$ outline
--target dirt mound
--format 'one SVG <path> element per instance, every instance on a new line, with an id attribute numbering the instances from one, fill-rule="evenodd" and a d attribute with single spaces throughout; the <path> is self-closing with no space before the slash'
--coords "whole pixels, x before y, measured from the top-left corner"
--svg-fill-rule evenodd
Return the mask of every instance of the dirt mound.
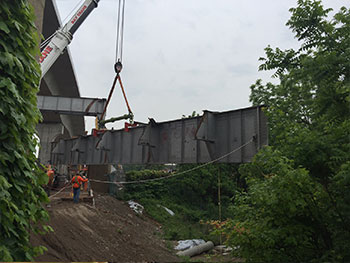
<path id="1" fill-rule="evenodd" d="M 95 207 L 84 203 L 74 204 L 71 202 L 53 202 L 48 210 L 51 218 L 50 223 L 55 232 L 42 236 L 33 236 L 31 241 L 33 245 L 44 245 L 48 250 L 45 254 L 37 258 L 36 261 L 92 261 L 127 262 L 149 262 L 153 261 L 162 262 L 174 262 L 180 260 L 171 249 L 167 248 L 167 243 L 160 238 L 161 234 L 161 227 L 155 222 L 143 215 L 139 216 L 124 203 L 109 196 L 100 196 L 95 199 Z"/>

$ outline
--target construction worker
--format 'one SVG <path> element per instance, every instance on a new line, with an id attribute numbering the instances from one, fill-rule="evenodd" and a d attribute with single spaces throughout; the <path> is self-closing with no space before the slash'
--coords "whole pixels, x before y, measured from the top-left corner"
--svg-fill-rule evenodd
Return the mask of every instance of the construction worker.
<path id="1" fill-rule="evenodd" d="M 80 189 L 81 185 L 83 182 L 87 182 L 88 180 L 87 178 L 85 179 L 80 176 L 78 172 L 72 179 L 71 182 L 73 186 L 73 199 L 74 203 L 78 203 L 79 201 Z"/>
<path id="2" fill-rule="evenodd" d="M 50 190 L 52 186 L 53 178 L 54 178 L 55 170 L 50 166 L 52 165 L 50 165 L 47 170 L 48 181 L 47 185 L 44 186 L 45 192 L 46 192 L 49 197 L 50 195 Z"/>
<path id="3" fill-rule="evenodd" d="M 81 190 L 82 190 L 86 192 L 88 189 L 88 183 L 85 183 L 85 181 L 82 185 Z M 81 169 L 80 174 L 83 179 L 87 179 L 86 171 L 85 170 L 82 170 Z"/>

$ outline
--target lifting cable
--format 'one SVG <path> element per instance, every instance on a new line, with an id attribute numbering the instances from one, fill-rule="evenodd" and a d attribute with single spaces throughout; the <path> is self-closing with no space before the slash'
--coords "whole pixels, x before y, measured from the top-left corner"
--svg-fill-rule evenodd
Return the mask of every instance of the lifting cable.
<path id="1" fill-rule="evenodd" d="M 125 4 L 125 0 L 119 0 L 118 7 L 118 11 L 116 44 L 116 53 L 114 69 L 116 73 L 106 104 L 100 118 L 99 123 L 103 125 L 108 122 L 110 122 L 121 119 L 129 119 L 132 124 L 133 122 L 133 114 L 129 105 L 121 78 L 120 73 L 123 67 L 122 65 L 123 51 L 123 44 L 124 36 L 123 38 L 124 30 L 124 22 Z M 119 82 L 124 99 L 128 110 L 128 114 L 120 117 L 114 118 L 107 120 L 103 120 L 108 106 L 116 85 L 117 81 Z"/>
<path id="2" fill-rule="evenodd" d="M 57 192 L 54 194 L 49 196 L 49 200 L 50 199 L 55 196 L 62 192 L 62 191 L 67 188 L 71 185 L 70 181 L 68 184 L 63 187 Z"/>
<path id="3" fill-rule="evenodd" d="M 208 162 L 189 169 L 181 172 L 176 172 L 167 176 L 149 179 L 138 180 L 134 181 L 127 181 L 115 182 L 98 180 L 92 179 L 88 180 L 94 182 L 98 183 L 113 184 L 117 185 L 134 184 L 149 183 L 147 182 L 159 181 L 171 178 L 185 174 L 186 174 L 204 167 L 217 162 L 223 159 L 240 150 L 251 143 L 255 141 L 254 137 L 248 141 L 240 146 L 229 152 L 213 160 Z"/>
<path id="4" fill-rule="evenodd" d="M 115 62 L 116 64 L 119 60 L 121 64 L 122 63 L 123 47 L 123 40 L 124 26 L 124 22 L 125 4 L 125 0 L 119 0 L 118 9 L 117 31 L 116 42 L 116 55 Z"/>

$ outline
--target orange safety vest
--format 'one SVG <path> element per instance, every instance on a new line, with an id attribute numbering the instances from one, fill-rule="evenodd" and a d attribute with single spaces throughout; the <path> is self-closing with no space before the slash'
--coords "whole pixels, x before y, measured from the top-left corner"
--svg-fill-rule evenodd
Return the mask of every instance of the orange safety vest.
<path id="1" fill-rule="evenodd" d="M 82 182 L 87 182 L 88 180 L 89 179 L 84 179 L 80 176 L 77 176 L 77 175 L 73 177 L 71 183 L 72 181 L 73 187 L 74 188 L 79 188 Z"/>
<path id="2" fill-rule="evenodd" d="M 47 175 L 49 179 L 48 184 L 49 185 L 51 185 L 53 181 L 53 177 L 55 172 L 53 172 L 55 171 L 51 169 L 47 171 Z"/>

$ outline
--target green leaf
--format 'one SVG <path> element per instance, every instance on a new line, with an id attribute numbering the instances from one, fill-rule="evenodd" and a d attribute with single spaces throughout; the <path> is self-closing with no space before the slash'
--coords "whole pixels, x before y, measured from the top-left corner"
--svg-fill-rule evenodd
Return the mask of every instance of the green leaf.
<path id="1" fill-rule="evenodd" d="M 0 88 L 6 87 L 14 85 L 14 84 L 11 80 L 10 78 L 5 78 L 1 80 L 0 83 Z"/>
<path id="2" fill-rule="evenodd" d="M 3 175 L 0 175 L 0 186 L 6 189 L 10 188 L 12 186 L 8 181 Z"/>
<path id="3" fill-rule="evenodd" d="M 0 21 L 0 30 L 4 31 L 6 34 L 10 33 L 10 31 L 8 27 L 5 23 L 6 22 Z"/>
<path id="4" fill-rule="evenodd" d="M 0 245 L 0 257 L 2 261 L 7 262 L 11 262 L 13 261 L 13 257 L 12 257 L 10 252 L 4 245 Z"/>
<path id="5" fill-rule="evenodd" d="M 8 65 L 9 65 L 10 69 L 11 71 L 15 65 L 14 58 L 14 57 L 11 53 L 7 52 L 5 52 L 4 55 Z"/>
<path id="6" fill-rule="evenodd" d="M 33 139 L 36 125 L 40 115 L 36 105 L 36 96 L 40 79 L 40 68 L 35 58 L 39 49 L 37 41 L 33 12 L 29 5 L 28 1 L 10 1 L 3 1 L 0 6 L 1 21 L 0 26 L 1 37 L 0 42 L 0 94 L 0 162 L 1 166 L 0 173 L 0 209 L 1 213 L 0 220 L 0 244 L 0 259 L 10 261 L 30 261 L 35 253 L 29 241 L 30 222 L 42 223 L 48 216 L 41 204 L 48 200 L 39 182 L 42 175 L 36 176 L 41 172 L 37 167 L 33 153 L 36 143 Z"/>
<path id="7" fill-rule="evenodd" d="M 20 72 L 21 73 L 23 74 L 24 73 L 24 69 L 22 64 L 20 60 L 16 57 L 14 57 L 14 61 Z"/>

